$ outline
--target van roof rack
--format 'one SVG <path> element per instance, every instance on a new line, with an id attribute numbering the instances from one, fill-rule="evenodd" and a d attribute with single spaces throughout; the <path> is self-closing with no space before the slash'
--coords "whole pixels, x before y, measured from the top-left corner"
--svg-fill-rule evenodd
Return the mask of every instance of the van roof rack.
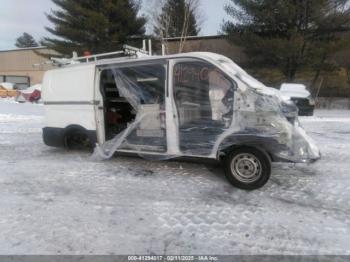
<path id="1" fill-rule="evenodd" d="M 138 58 L 142 57 L 149 56 L 149 52 L 144 49 L 141 49 L 127 45 L 123 45 L 123 50 L 112 52 L 98 54 L 94 55 L 78 57 L 76 52 L 73 52 L 73 57 L 71 58 L 56 58 L 54 57 L 50 59 L 50 60 L 40 64 L 35 64 L 32 66 L 50 65 L 59 66 L 59 67 L 76 64 L 86 63 L 93 62 L 97 62 L 98 60 L 107 59 L 115 59 Z"/>

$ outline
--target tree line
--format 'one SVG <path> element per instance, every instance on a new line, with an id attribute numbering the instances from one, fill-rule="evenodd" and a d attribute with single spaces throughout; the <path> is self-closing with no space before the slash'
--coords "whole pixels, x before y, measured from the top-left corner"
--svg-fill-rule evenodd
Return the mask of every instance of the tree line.
<path id="1" fill-rule="evenodd" d="M 338 65 L 330 58 L 336 52 L 350 48 L 350 0 L 231 0 L 228 4 L 223 7 L 231 19 L 223 22 L 221 30 L 233 44 L 241 46 L 248 57 L 248 67 L 252 69 L 261 67 L 279 70 L 288 81 L 293 81 L 297 73 L 304 70 L 311 70 L 315 72 L 314 82 L 322 71 L 334 71 Z M 46 15 L 53 26 L 45 28 L 53 36 L 44 38 L 38 43 L 27 33 L 17 39 L 16 47 L 28 47 L 44 45 L 64 54 L 71 54 L 72 51 L 98 53 L 117 50 L 125 43 L 133 43 L 145 38 L 146 26 L 153 37 L 159 39 L 178 37 L 184 42 L 188 36 L 197 36 L 201 30 L 200 0 L 158 0 L 149 8 L 148 17 L 140 14 L 140 0 L 52 0 L 58 8 Z M 344 61 L 344 66 L 350 70 L 349 61 Z M 180 43 L 179 53 L 182 48 Z"/>
<path id="2" fill-rule="evenodd" d="M 199 0 L 158 0 L 149 7 L 148 14 L 140 15 L 141 2 L 133 0 L 52 0 L 58 8 L 45 15 L 51 23 L 53 27 L 45 27 L 48 32 L 55 37 L 46 37 L 37 42 L 30 34 L 25 33 L 17 39 L 16 46 L 20 48 L 32 47 L 36 47 L 40 44 L 51 48 L 63 54 L 70 54 L 73 50 L 82 53 L 86 51 L 93 53 L 108 52 L 116 50 L 121 47 L 124 43 L 136 41 L 146 37 L 146 24 L 153 26 L 152 30 L 151 37 L 161 38 L 196 36 L 200 33 L 200 26 L 198 22 L 198 16 Z"/>

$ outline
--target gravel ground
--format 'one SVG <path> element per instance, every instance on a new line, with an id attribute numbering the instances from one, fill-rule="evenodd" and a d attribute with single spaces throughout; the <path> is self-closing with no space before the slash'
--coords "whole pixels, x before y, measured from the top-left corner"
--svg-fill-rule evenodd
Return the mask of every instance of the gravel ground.
<path id="1" fill-rule="evenodd" d="M 270 182 L 262 190 L 247 192 L 232 187 L 225 179 L 220 167 L 200 164 L 173 162 L 152 162 L 141 159 L 120 157 L 104 162 L 93 161 L 89 153 L 73 152 L 46 147 L 41 141 L 42 106 L 0 102 L 0 254 L 218 254 L 302 254 L 313 255 L 350 254 L 350 111 L 317 111 L 316 116 L 301 119 L 309 134 L 317 141 L 323 155 L 322 160 L 311 165 L 275 164 Z"/>

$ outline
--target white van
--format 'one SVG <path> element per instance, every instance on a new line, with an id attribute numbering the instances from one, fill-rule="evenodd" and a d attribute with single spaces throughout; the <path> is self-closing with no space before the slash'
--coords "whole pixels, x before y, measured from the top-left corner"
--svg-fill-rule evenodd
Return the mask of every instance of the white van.
<path id="1" fill-rule="evenodd" d="M 105 158 L 111 157 L 115 153 L 125 153 L 138 155 L 153 159 L 166 159 L 182 157 L 214 159 L 224 162 L 227 178 L 233 185 L 243 189 L 256 189 L 262 187 L 270 177 L 272 161 L 311 163 L 321 157 L 318 149 L 299 124 L 296 107 L 292 102 L 284 101 L 278 91 L 267 87 L 250 76 L 232 61 L 221 55 L 210 53 L 187 53 L 170 56 L 159 56 L 114 58 L 85 63 L 74 63 L 46 72 L 44 79 L 42 93 L 46 115 L 43 136 L 45 144 L 49 146 L 75 148 L 80 146 L 97 145 L 97 151 Z"/>

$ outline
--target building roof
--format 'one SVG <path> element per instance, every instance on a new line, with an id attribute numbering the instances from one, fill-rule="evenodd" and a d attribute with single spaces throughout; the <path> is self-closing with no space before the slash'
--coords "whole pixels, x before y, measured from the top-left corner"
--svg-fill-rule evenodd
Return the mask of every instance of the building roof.
<path id="1" fill-rule="evenodd" d="M 209 35 L 205 36 L 187 36 L 186 38 L 187 42 L 189 40 L 196 40 L 213 39 L 221 39 L 227 37 L 224 35 Z M 180 37 L 172 37 L 170 38 L 163 38 L 164 41 L 178 41 L 184 38 Z"/>
<path id="2" fill-rule="evenodd" d="M 17 48 L 4 50 L 0 50 L 0 52 L 6 52 L 21 51 L 37 50 L 40 49 L 48 49 L 48 47 L 42 46 L 38 47 L 34 47 L 26 48 Z"/>

